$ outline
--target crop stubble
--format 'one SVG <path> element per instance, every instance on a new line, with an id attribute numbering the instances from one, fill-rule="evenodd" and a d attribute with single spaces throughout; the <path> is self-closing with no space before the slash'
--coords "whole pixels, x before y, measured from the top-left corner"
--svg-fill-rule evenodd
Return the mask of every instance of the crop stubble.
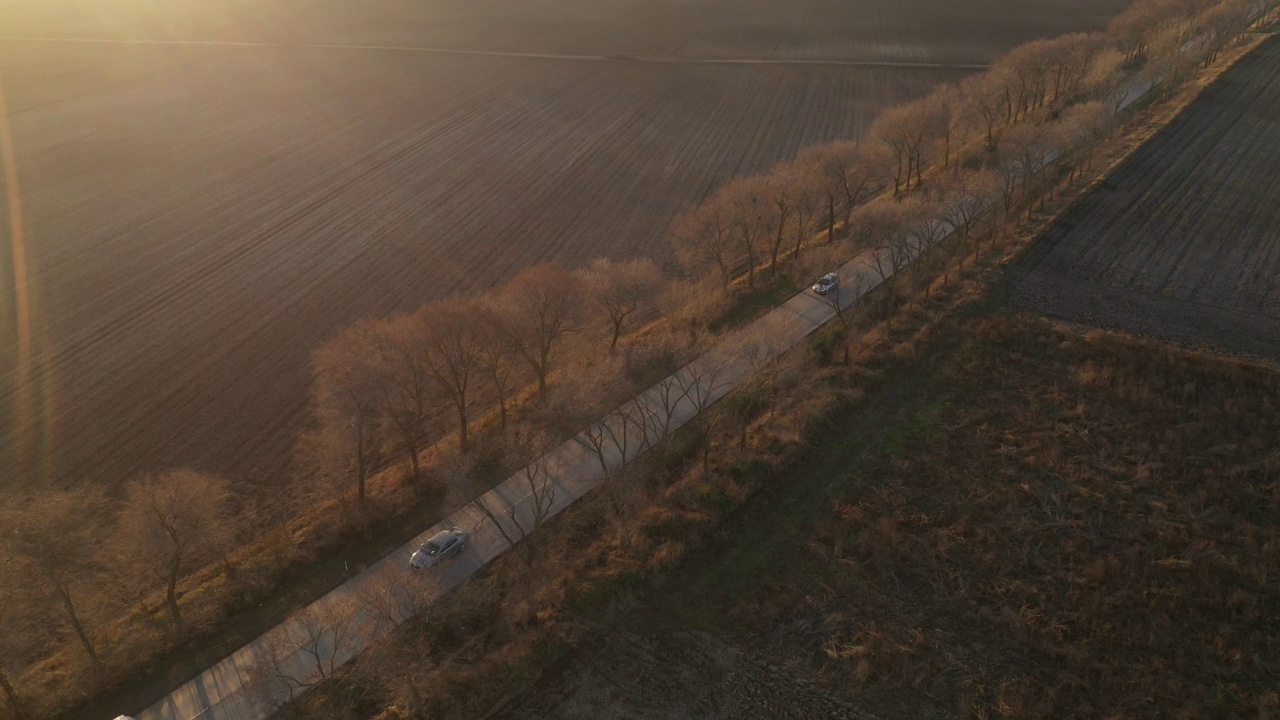
<path id="1" fill-rule="evenodd" d="M 308 353 L 334 331 L 364 315 L 383 315 L 455 293 L 479 292 L 541 259 L 573 264 L 598 255 L 668 257 L 663 233 L 671 218 L 736 173 L 761 169 L 809 144 L 861 135 L 878 110 L 963 75 L 964 69 L 684 63 L 498 57 L 342 47 L 88 44 L 3 40 L 4 76 L 20 175 L 23 212 L 47 346 L 29 383 L 40 415 L 16 419 L 12 404 L 13 353 L 0 351 L 0 448 L 11 446 L 19 425 L 32 433 L 51 416 L 55 434 L 46 441 L 54 478 L 114 483 L 142 471 L 185 465 L 254 481 L 278 474 L 305 415 Z M 202 26 L 214 39 L 345 44 L 412 39 L 376 33 L 412 30 L 418 21 L 379 8 L 361 22 L 338 22 L 314 11 L 289 29 L 270 17 Z M 600 50 L 610 33 L 563 35 L 562 17 L 606 28 L 637 8 L 603 20 L 566 1 L 537 24 L 456 35 L 454 47 L 579 54 Z M 708 38 L 707 22 L 725 23 L 715 4 L 690 4 L 678 23 L 667 5 L 651 24 L 630 23 L 614 47 L 671 56 Z M 835 7 L 796 8 L 767 52 L 746 32 L 743 47 L 773 57 L 831 54 L 814 48 Z M 120 4 L 123 19 L 164 39 L 205 39 L 179 22 L 140 22 L 128 14 L 163 4 Z M 990 34 L 965 39 L 977 52 L 957 52 L 956 63 L 987 59 L 1022 38 Z M 30 24 L 30 34 L 122 36 L 109 22 L 85 29 L 80 14 L 66 26 Z M 1105 21 L 1101 11 L 1073 19 L 1085 29 Z M 503 3 L 488 3 L 475 12 L 497 14 Z M 841 52 L 854 59 L 867 48 L 848 45 Z M 1034 15 L 1058 29 L 1058 13 Z M 883 46 L 871 55 L 894 59 Z"/>
<path id="2" fill-rule="evenodd" d="M 1131 331 L 1185 344 L 1205 344 L 1229 351 L 1280 359 L 1280 218 L 1274 169 L 1280 166 L 1280 124 L 1274 121 L 1274 108 L 1280 104 L 1280 42 L 1272 38 L 1227 72 L 1162 131 L 1137 151 L 1030 249 L 1012 273 L 1011 294 L 1017 303 L 1038 312 L 1084 323 Z"/>

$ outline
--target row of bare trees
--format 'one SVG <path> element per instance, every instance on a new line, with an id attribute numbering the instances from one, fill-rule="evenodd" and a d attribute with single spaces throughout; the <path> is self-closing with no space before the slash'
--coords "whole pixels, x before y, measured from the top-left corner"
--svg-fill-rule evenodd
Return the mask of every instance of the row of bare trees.
<path id="1" fill-rule="evenodd" d="M 664 278 L 651 260 L 597 260 L 576 272 L 548 263 L 527 268 L 483 299 L 453 298 L 433 302 L 410 314 L 361 321 L 330 340 L 314 354 L 313 402 L 315 431 L 303 441 L 304 458 L 316 476 L 329 481 L 336 492 L 353 483 L 358 499 L 365 500 L 367 478 L 397 456 L 408 465 L 410 478 L 419 478 L 422 448 L 453 430 L 463 451 L 469 450 L 475 411 L 496 408 L 499 427 L 507 425 L 513 393 L 532 382 L 543 399 L 561 353 L 614 354 L 622 337 L 655 311 Z M 440 408 L 447 408 L 453 422 L 442 421 Z"/>
<path id="2" fill-rule="evenodd" d="M 1038 197 L 1049 164 L 1069 159 L 1072 167 L 1087 167 L 1094 147 L 1108 134 L 1114 116 L 1149 83 L 1167 87 L 1182 80 L 1188 71 L 1215 58 L 1222 46 L 1276 7 L 1276 0 L 1140 0 L 1112 21 L 1106 33 L 1077 33 L 1029 42 L 1010 51 L 985 72 L 937 88 L 926 97 L 883 111 L 863 142 L 845 141 L 806 148 L 796 157 L 759 174 L 732 180 L 677 220 L 670 233 L 675 255 L 690 274 L 715 277 L 722 287 L 741 274 L 752 288 L 761 269 L 777 269 L 781 260 L 797 256 L 815 234 L 833 242 L 842 229 L 860 245 L 869 240 L 852 232 L 851 214 L 881 191 L 892 187 L 893 198 L 924 183 L 927 168 L 948 171 L 958 165 L 999 176 L 1003 209 L 1010 210 L 1019 187 Z M 942 184 L 988 186 L 985 176 L 961 180 L 946 176 Z"/>
<path id="3" fill-rule="evenodd" d="M 778 164 L 768 172 L 732 180 L 699 205 L 676 220 L 670 233 L 678 262 L 694 274 L 714 273 L 723 288 L 738 274 L 745 274 L 750 288 L 754 286 L 758 269 L 778 269 L 781 260 L 798 256 L 806 241 L 824 229 L 831 240 L 838 224 L 846 223 L 851 212 L 883 189 L 889 167 L 888 155 L 875 145 L 846 141 L 806 149 L 794 160 Z"/>
<path id="4" fill-rule="evenodd" d="M 5 582 L 0 590 L 0 625 L 62 627 L 53 634 L 68 636 L 80 649 L 95 674 L 101 675 L 106 664 L 103 641 L 107 623 L 134 608 L 147 616 L 149 598 L 158 595 L 168 615 L 171 627 L 180 634 L 186 629 L 177 583 L 193 570 L 212 564 L 226 574 L 235 573 L 229 557 L 245 527 L 225 480 L 193 471 L 181 470 L 139 478 L 126 487 L 123 499 L 111 500 L 98 488 L 49 491 L 11 499 L 0 511 L 0 556 Z M 4 667 L 11 660 L 35 657 L 43 648 L 30 644 L 30 635 L 11 627 L 0 633 L 0 687 L 14 709 L 24 707 Z"/>
<path id="5" fill-rule="evenodd" d="M 1082 172 L 1141 82 L 1173 87 L 1199 64 L 1211 62 L 1231 39 L 1275 10 L 1277 0 L 1138 0 L 1101 34 L 1075 34 L 1021 45 L 986 71 L 881 115 L 865 139 L 811 147 L 769 171 L 729 182 L 679 219 L 670 232 L 676 257 L 688 272 L 724 288 L 741 275 L 749 286 L 802 256 L 824 262 L 850 250 L 837 240 L 876 250 L 871 268 L 895 295 L 899 283 L 916 283 L 951 252 L 972 249 L 999 220 L 1051 193 L 1064 168 Z M 473 444 L 476 420 L 492 411 L 497 428 L 506 428 L 515 402 L 529 386 L 548 415 L 589 409 L 623 384 L 616 356 L 628 348 L 623 339 L 660 310 L 698 301 L 697 293 L 678 296 L 651 261 L 597 261 L 574 272 L 548 264 L 529 268 L 483 298 L 452 298 L 393 318 L 361 320 L 314 352 L 313 427 L 299 443 L 301 465 L 322 499 L 365 498 L 369 478 L 392 463 L 404 464 L 410 477 L 421 475 L 424 448 L 453 432 L 463 452 Z M 78 655 L 92 669 L 119 653 L 108 641 L 122 617 L 161 618 L 173 637 L 181 636 L 187 621 L 182 584 L 193 572 L 229 576 L 236 572 L 235 547 L 262 532 L 224 480 L 179 470 L 135 481 L 116 499 L 86 488 L 4 500 L 0 523 L 0 694 L 19 715 L 24 707 L 22 675 L 54 651 Z M 666 435 L 675 403 L 693 403 L 705 411 L 729 366 L 706 358 L 686 375 L 670 377 L 655 393 L 617 407 L 584 435 L 605 468 L 613 455 L 632 456 L 637 443 L 650 444 Z M 529 483 L 544 490 L 539 507 L 555 499 L 535 468 Z M 896 202 L 870 202 L 887 192 Z M 645 352 L 665 354 L 660 342 Z"/>

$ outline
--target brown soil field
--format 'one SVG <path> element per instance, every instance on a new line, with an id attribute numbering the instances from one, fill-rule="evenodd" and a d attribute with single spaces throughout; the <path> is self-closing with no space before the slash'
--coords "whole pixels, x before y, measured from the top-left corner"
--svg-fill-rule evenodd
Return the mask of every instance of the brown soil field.
<path id="1" fill-rule="evenodd" d="M 83 38 L 387 45 L 478 51 L 724 58 L 825 59 L 959 63 L 988 63 L 1019 42 L 1081 30 L 1099 29 L 1129 3 L 1125 0 L 964 0 L 956 3 L 937 0 L 803 0 L 795 2 L 776 0 L 566 0 L 447 2 L 440 0 L 266 0 L 251 2 L 180 0 L 144 3 L 137 0 L 0 0 L 0 35 Z"/>
<path id="2" fill-rule="evenodd" d="M 1069 320 L 1140 333 L 1188 345 L 1206 344 L 1226 351 L 1280 359 L 1280 210 L 1274 169 L 1280 166 L 1280 126 L 1273 113 L 1280 100 L 1280 38 L 1271 38 L 1203 91 L 1199 98 L 1129 158 L 1031 247 L 1011 272 L 1011 295 L 1022 307 Z"/>
<path id="3" fill-rule="evenodd" d="M 452 293 L 479 292 L 525 265 L 546 259 L 573 265 L 597 255 L 668 257 L 664 230 L 675 215 L 736 173 L 761 169 L 809 144 L 862 135 L 878 110 L 970 72 L 970 67 L 890 66 L 886 62 L 981 63 L 1036 35 L 1099 27 L 1126 2 L 1052 2 L 886 3 L 870 15 L 865 8 L 783 2 L 630 4 L 488 2 L 462 10 L 439 3 L 262 3 L 3 2 L 0 61 L 16 164 L 32 302 L 36 371 L 17 380 L 10 242 L 4 242 L 4 323 L 0 325 L 0 448 L 38 447 L 40 465 L 16 472 L 44 479 L 116 483 L 142 471 L 185 465 L 253 482 L 278 474 L 305 413 L 308 354 L 322 339 L 360 316 L 404 310 Z M 834 58 L 845 64 L 706 62 L 692 57 L 753 59 Z M 666 60 L 639 63 L 618 55 L 652 55 Z M 12 38 L 43 36 L 80 39 L 72 43 Z"/>
<path id="4" fill-rule="evenodd" d="M 807 682 L 749 656 L 708 635 L 700 633 L 676 633 L 660 636 L 643 636 L 621 630 L 598 639 L 593 652 L 570 656 L 541 678 L 540 687 L 494 715 L 492 720 L 593 720 L 606 717 L 621 720 L 731 720 L 755 718 L 807 718 L 811 720 L 877 720 L 873 716 Z"/>

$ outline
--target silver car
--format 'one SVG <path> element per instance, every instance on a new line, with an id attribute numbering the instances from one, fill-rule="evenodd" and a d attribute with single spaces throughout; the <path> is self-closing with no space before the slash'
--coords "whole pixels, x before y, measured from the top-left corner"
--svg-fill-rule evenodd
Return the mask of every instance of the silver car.
<path id="1" fill-rule="evenodd" d="M 839 286 L 839 276 L 836 272 L 831 272 L 820 278 L 811 288 L 819 295 L 825 295 L 835 289 Z"/>
<path id="2" fill-rule="evenodd" d="M 465 530 L 455 527 L 440 532 L 429 539 L 411 556 L 410 565 L 415 570 L 430 569 L 442 560 L 456 555 L 464 550 L 470 534 Z"/>

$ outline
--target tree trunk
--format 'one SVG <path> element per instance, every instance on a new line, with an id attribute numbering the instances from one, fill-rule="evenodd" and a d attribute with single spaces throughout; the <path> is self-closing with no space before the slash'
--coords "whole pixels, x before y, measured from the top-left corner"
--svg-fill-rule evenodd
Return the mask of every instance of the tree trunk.
<path id="1" fill-rule="evenodd" d="M 614 322 L 612 336 L 609 348 L 609 354 L 611 355 L 615 354 L 617 344 L 620 338 L 622 321 L 621 319 Z"/>
<path id="2" fill-rule="evenodd" d="M 411 479 L 416 482 L 420 477 L 420 463 L 418 455 L 418 450 L 417 439 L 409 428 L 403 428 L 402 432 L 404 436 L 405 447 L 410 461 L 411 473 Z"/>
<path id="3" fill-rule="evenodd" d="M 829 194 L 828 199 L 829 218 L 828 223 L 828 235 L 827 242 L 830 243 L 834 242 L 834 226 L 835 222 L 834 209 L 834 196 Z"/>
<path id="4" fill-rule="evenodd" d="M 26 716 L 24 709 L 16 693 L 3 669 L 0 667 L 0 686 L 12 710 L 13 717 L 17 720 L 25 720 Z"/>
<path id="5" fill-rule="evenodd" d="M 64 607 L 69 623 L 90 659 L 96 671 L 102 673 L 102 664 L 77 614 L 75 606 L 70 594 L 69 588 L 54 578 L 54 588 Z"/>
<path id="6" fill-rule="evenodd" d="M 464 398 L 459 400 L 456 407 L 459 421 L 459 432 L 460 450 L 465 453 L 469 448 L 469 438 L 468 433 L 469 425 L 466 408 L 465 395 Z"/>
<path id="7" fill-rule="evenodd" d="M 705 434 L 702 449 L 701 456 L 702 475 L 705 479 L 710 476 L 709 470 L 710 456 L 712 438 L 712 434 L 709 429 Z"/>
<path id="8" fill-rule="evenodd" d="M 366 480 L 368 473 L 368 459 L 365 450 L 364 426 L 363 418 L 357 419 L 357 456 L 358 472 L 357 476 L 358 492 L 358 499 L 361 504 L 365 503 L 366 491 Z"/>
<path id="9" fill-rule="evenodd" d="M 185 628 L 180 608 L 176 598 L 176 585 L 179 574 L 179 567 L 180 559 L 176 557 L 174 562 L 166 579 L 166 605 L 168 608 L 176 630 L 180 635 Z"/>

